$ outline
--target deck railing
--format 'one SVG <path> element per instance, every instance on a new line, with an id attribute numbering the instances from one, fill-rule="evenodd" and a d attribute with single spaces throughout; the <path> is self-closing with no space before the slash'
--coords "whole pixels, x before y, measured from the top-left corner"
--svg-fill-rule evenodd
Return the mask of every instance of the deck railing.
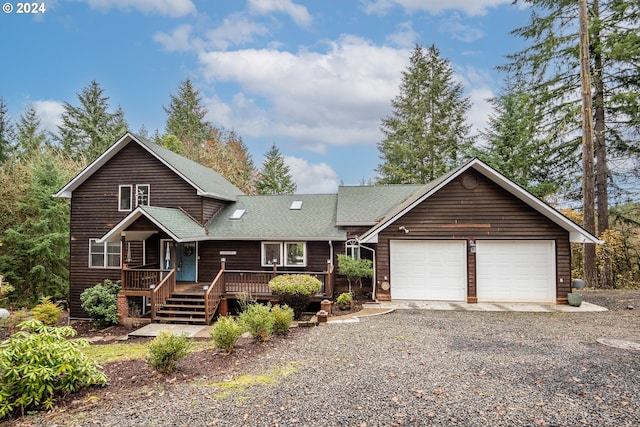
<path id="1" fill-rule="evenodd" d="M 331 280 L 332 274 L 332 265 L 329 272 L 315 272 L 303 271 L 299 272 L 283 271 L 272 272 L 268 271 L 232 270 L 224 270 L 225 293 L 230 294 L 246 293 L 258 296 L 268 296 L 272 294 L 268 284 L 271 279 L 277 275 L 292 274 L 305 274 L 313 276 L 319 279 L 322 284 L 319 294 L 328 295 L 332 292 Z"/>
<path id="2" fill-rule="evenodd" d="M 148 291 L 153 288 L 157 287 L 160 282 L 163 281 L 172 270 L 138 268 L 134 269 L 128 268 L 122 269 L 122 286 L 124 291 Z"/>
<path id="3" fill-rule="evenodd" d="M 169 272 L 160 283 L 151 289 L 151 321 L 155 320 L 157 310 L 165 304 L 167 299 L 170 298 L 176 287 L 176 281 L 175 270 L 170 270 Z"/>

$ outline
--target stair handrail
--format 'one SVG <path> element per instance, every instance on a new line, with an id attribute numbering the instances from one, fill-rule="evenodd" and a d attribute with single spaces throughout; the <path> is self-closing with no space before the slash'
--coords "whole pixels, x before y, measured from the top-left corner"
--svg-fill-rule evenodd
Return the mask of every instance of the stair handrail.
<path id="1" fill-rule="evenodd" d="M 205 300 L 205 315 L 206 323 L 209 324 L 215 313 L 215 310 L 220 302 L 221 298 L 224 293 L 224 269 L 222 267 L 212 282 L 208 287 L 205 292 L 204 296 Z"/>
<path id="2" fill-rule="evenodd" d="M 154 321 L 156 317 L 158 307 L 162 306 L 175 290 L 176 282 L 175 269 L 172 269 L 162 280 L 151 292 L 151 320 Z"/>

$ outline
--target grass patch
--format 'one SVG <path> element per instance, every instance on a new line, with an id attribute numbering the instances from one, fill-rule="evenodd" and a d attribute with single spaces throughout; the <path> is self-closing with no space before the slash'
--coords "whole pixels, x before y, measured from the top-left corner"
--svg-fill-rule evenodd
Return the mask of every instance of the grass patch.
<path id="1" fill-rule="evenodd" d="M 253 375 L 249 374 L 240 376 L 232 380 L 213 383 L 209 385 L 219 389 L 219 392 L 214 394 L 214 398 L 219 399 L 223 399 L 235 392 L 241 393 L 245 391 L 249 388 L 257 385 L 276 386 L 279 380 L 297 372 L 297 366 L 300 362 L 290 362 L 287 366 L 275 369 L 265 374 L 259 375 Z"/>
<path id="2" fill-rule="evenodd" d="M 129 343 L 124 342 L 120 343 L 93 345 L 82 349 L 83 353 L 89 357 L 92 361 L 101 365 L 108 363 L 116 362 L 126 360 L 144 360 L 148 352 L 148 343 Z M 202 351 L 210 348 L 210 344 L 206 342 L 196 341 L 193 348 L 194 352 Z"/>

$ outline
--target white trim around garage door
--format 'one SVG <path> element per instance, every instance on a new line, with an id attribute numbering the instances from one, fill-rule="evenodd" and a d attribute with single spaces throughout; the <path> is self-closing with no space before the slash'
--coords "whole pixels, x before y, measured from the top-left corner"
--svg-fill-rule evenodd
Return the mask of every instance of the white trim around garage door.
<path id="1" fill-rule="evenodd" d="M 556 289 L 555 282 L 556 273 L 555 250 L 555 240 L 476 240 L 476 270 L 477 276 L 476 285 L 478 302 L 540 302 L 551 303 L 555 302 Z"/>
<path id="2" fill-rule="evenodd" d="M 467 293 L 467 240 L 390 240 L 390 259 L 391 295 L 392 299 L 419 300 L 466 301 Z"/>

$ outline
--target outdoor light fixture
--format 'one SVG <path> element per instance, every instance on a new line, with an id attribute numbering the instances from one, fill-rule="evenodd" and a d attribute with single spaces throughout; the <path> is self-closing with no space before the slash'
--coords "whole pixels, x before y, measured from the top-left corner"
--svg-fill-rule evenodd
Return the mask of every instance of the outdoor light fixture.
<path id="1" fill-rule="evenodd" d="M 409 232 L 409 230 L 404 226 L 400 226 L 398 229 L 398 230 L 403 231 L 404 231 L 405 234 L 408 234 Z"/>
<path id="2" fill-rule="evenodd" d="M 476 254 L 476 243 L 473 241 L 469 241 L 469 249 L 470 253 Z"/>

